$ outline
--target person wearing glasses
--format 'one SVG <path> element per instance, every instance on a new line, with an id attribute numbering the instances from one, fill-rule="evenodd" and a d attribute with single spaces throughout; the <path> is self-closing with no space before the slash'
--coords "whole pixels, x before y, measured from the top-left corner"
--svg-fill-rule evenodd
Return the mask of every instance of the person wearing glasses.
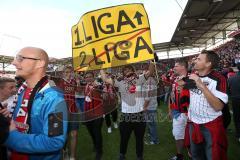
<path id="1" fill-rule="evenodd" d="M 61 151 L 65 143 L 67 132 L 67 107 L 62 93 L 54 87 L 50 86 L 46 72 L 49 59 L 47 54 L 43 49 L 32 47 L 27 47 L 20 50 L 20 51 L 16 56 L 12 63 L 16 68 L 16 76 L 19 76 L 25 79 L 25 81 L 18 91 L 16 104 L 10 124 L 9 134 L 7 139 L 4 144 L 7 147 L 11 150 L 10 160 L 24 160 L 28 159 L 41 160 L 59 160 L 61 157 Z"/>

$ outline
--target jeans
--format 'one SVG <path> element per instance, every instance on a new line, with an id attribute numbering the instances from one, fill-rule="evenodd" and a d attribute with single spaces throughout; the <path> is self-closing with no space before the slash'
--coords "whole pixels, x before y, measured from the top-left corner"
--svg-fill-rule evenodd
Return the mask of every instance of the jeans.
<path id="1" fill-rule="evenodd" d="M 82 112 L 84 111 L 84 102 L 85 98 L 84 97 L 82 98 L 76 98 L 75 102 L 76 100 L 76 104 L 79 110 Z"/>
<path id="2" fill-rule="evenodd" d="M 112 117 L 113 122 L 117 122 L 118 111 L 117 107 L 115 110 L 105 116 L 105 119 L 107 127 L 111 127 L 111 117 L 109 116 L 113 116 Z"/>
<path id="3" fill-rule="evenodd" d="M 204 142 L 197 144 L 193 143 L 192 138 L 192 134 L 193 128 L 192 124 L 189 125 L 190 141 L 190 145 L 192 157 L 192 160 L 212 160 L 212 140 L 211 135 L 208 129 L 206 128 L 202 125 L 200 125 L 200 130 L 204 138 Z"/>
<path id="4" fill-rule="evenodd" d="M 146 123 L 147 121 L 147 133 L 148 133 L 150 137 L 150 141 L 154 142 L 155 143 L 159 143 L 159 141 L 157 131 L 157 110 L 147 110 L 146 113 L 147 113 L 146 117 L 147 115 L 146 121 L 147 119 Z"/>

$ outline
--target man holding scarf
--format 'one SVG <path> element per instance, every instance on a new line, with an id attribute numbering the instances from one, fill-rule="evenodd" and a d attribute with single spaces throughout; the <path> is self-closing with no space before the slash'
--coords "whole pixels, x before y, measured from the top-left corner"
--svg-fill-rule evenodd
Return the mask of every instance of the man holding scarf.
<path id="1" fill-rule="evenodd" d="M 226 132 L 223 125 L 222 110 L 224 106 L 228 102 L 227 87 L 227 82 L 224 76 L 218 72 L 214 70 L 217 66 L 219 62 L 219 56 L 213 51 L 203 50 L 196 59 L 194 64 L 194 68 L 199 74 L 191 74 L 188 78 L 194 80 L 196 87 L 190 89 L 190 102 L 188 114 L 189 118 L 192 122 L 189 126 L 190 144 L 191 151 L 193 160 L 227 160 L 227 146 L 228 148 Z"/>
<path id="2" fill-rule="evenodd" d="M 51 86 L 48 81 L 48 77 L 46 75 L 46 71 L 49 59 L 47 53 L 43 49 L 32 47 L 25 47 L 16 56 L 12 63 L 16 68 L 16 75 L 26 79 L 25 83 L 19 88 L 16 100 L 16 106 L 13 112 L 13 119 L 10 125 L 10 130 L 8 138 L 5 142 L 5 145 L 12 151 L 10 159 L 13 160 L 32 160 L 30 159 L 39 160 L 56 160 L 61 158 L 61 150 L 65 143 L 67 131 L 67 111 L 66 104 L 63 97 L 63 94 L 55 88 Z"/>

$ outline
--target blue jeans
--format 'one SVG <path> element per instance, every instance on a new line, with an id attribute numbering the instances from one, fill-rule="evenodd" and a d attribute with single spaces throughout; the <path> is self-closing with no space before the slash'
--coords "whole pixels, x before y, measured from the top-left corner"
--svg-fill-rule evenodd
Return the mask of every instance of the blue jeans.
<path id="1" fill-rule="evenodd" d="M 84 97 L 82 98 L 76 98 L 76 104 L 79 110 L 82 112 L 84 111 L 84 102 L 85 98 Z"/>
<path id="2" fill-rule="evenodd" d="M 190 147 L 192 156 L 192 160 L 212 160 L 212 140 L 211 135 L 209 130 L 202 125 L 200 125 L 200 130 L 204 138 L 204 142 L 203 142 L 199 144 L 195 144 L 192 140 L 192 134 L 193 128 L 192 124 L 189 125 L 190 141 Z"/>
<path id="3" fill-rule="evenodd" d="M 146 113 L 147 119 L 146 117 L 147 123 L 147 133 L 148 133 L 150 137 L 150 141 L 151 141 L 155 143 L 159 143 L 159 141 L 157 131 L 157 110 L 148 110 L 146 111 L 147 115 Z"/>

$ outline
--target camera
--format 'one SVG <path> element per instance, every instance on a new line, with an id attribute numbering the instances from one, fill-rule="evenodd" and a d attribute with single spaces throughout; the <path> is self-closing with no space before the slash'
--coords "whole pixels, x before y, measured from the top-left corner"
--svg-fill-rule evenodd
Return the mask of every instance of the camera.
<path id="1" fill-rule="evenodd" d="M 190 77 L 185 77 L 182 79 L 185 83 L 183 88 L 186 89 L 197 89 L 196 82 L 194 80 L 190 79 L 188 78 Z"/>

